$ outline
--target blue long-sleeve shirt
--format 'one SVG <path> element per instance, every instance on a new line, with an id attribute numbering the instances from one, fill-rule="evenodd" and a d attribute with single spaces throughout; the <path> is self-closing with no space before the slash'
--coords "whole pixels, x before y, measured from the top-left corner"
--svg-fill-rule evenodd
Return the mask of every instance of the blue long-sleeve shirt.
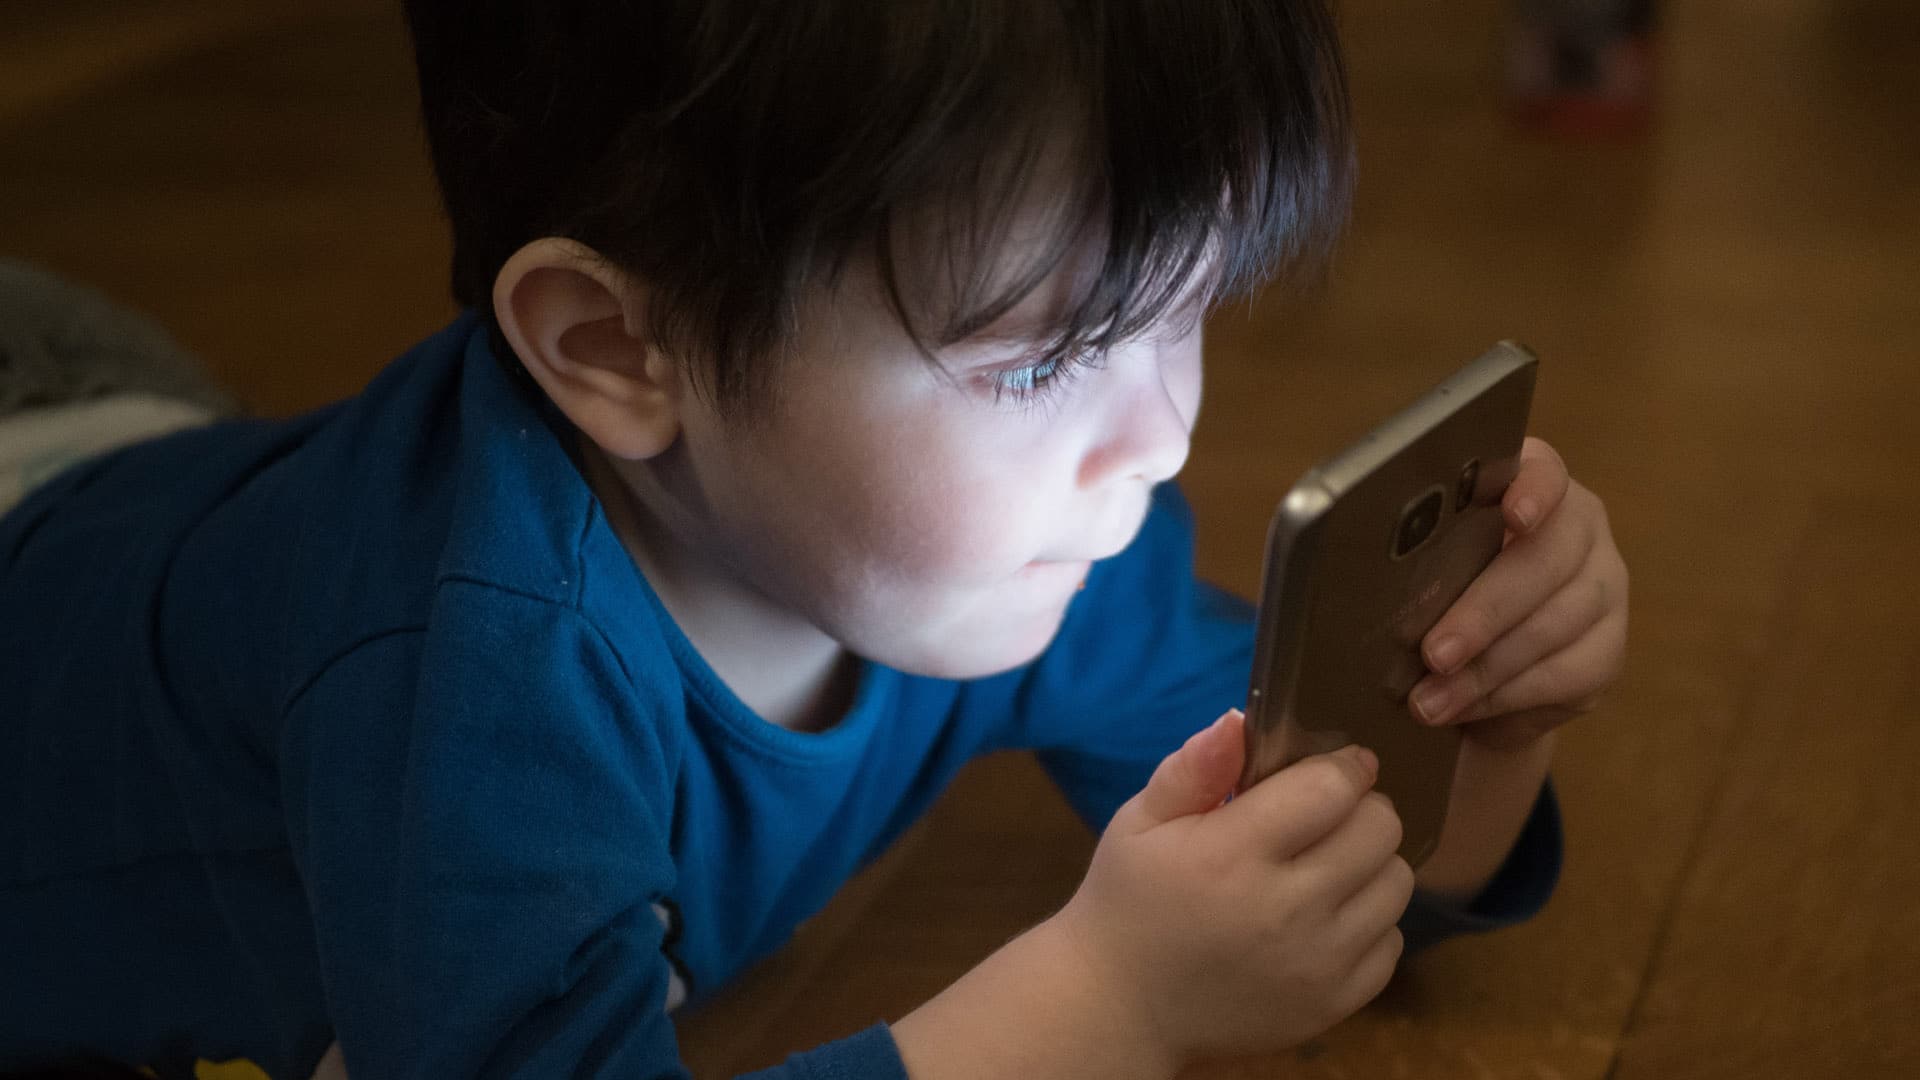
<path id="1" fill-rule="evenodd" d="M 305 1077 L 335 1038 L 351 1074 L 377 1077 L 682 1076 L 670 1015 L 767 954 L 923 813 L 966 761 L 999 748 L 1032 748 L 1078 811 L 1096 830 L 1186 735 L 1244 697 L 1253 636 L 1248 606 L 1193 579 L 1190 519 L 1175 487 L 1163 485 L 1138 541 L 1094 570 L 1051 648 L 1027 668 L 967 683 L 921 678 L 865 663 L 849 714 L 824 733 L 793 733 L 754 716 L 699 657 L 626 554 L 571 458 L 566 425 L 494 359 L 480 323 L 469 314 L 406 354 L 355 399 L 288 422 L 231 422 L 134 447 L 72 470 L 0 521 L 0 1069 L 83 1050 L 175 1071 L 202 1059 L 250 1058 L 274 1076 Z M 1549 789 L 1499 878 L 1470 911 L 1415 904 L 1403 924 L 1413 944 L 1524 919 L 1544 902 L 1558 874 L 1560 832 Z M 769 1076 L 891 1078 L 905 1075 L 887 1027 L 881 1025 L 797 1055 Z"/>

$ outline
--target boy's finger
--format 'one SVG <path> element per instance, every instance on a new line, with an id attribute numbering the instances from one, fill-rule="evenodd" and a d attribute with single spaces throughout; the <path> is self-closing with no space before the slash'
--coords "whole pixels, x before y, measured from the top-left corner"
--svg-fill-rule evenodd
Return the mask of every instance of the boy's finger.
<path id="1" fill-rule="evenodd" d="M 1594 537 L 1577 529 L 1532 537 L 1529 542 L 1510 545 L 1498 555 L 1425 635 L 1422 644 L 1424 658 L 1432 671 L 1448 675 L 1524 621 L 1572 579 L 1586 561 L 1594 546 Z"/>
<path id="2" fill-rule="evenodd" d="M 1624 664 L 1627 619 L 1624 611 L 1615 610 L 1577 640 L 1528 667 L 1484 696 L 1462 719 L 1471 722 L 1544 708 L 1568 708 L 1575 714 L 1591 710 L 1602 692 L 1613 683 Z"/>
<path id="3" fill-rule="evenodd" d="M 1334 939 L 1364 943 L 1372 940 L 1394 926 L 1404 913 L 1416 888 L 1416 875 L 1407 862 L 1388 849 L 1384 859 L 1372 862 L 1366 869 L 1366 877 L 1342 897 L 1330 936 Z"/>
<path id="4" fill-rule="evenodd" d="M 1405 938 L 1397 925 L 1390 928 L 1366 948 L 1353 968 L 1350 977 L 1334 1002 L 1335 1015 L 1346 1016 L 1353 1014 L 1373 1000 L 1385 989 L 1405 952 Z"/>
<path id="5" fill-rule="evenodd" d="M 1213 725 L 1194 734 L 1182 746 L 1162 760 L 1142 791 L 1115 816 L 1117 825 L 1128 831 L 1140 831 L 1178 818 L 1211 810 L 1224 800 L 1237 782 L 1244 759 L 1244 715 L 1235 708 L 1217 719 Z"/>
<path id="6" fill-rule="evenodd" d="M 1347 819 L 1377 778 L 1378 762 L 1372 752 L 1355 744 L 1335 751 L 1309 756 L 1275 773 L 1238 795 L 1221 812 L 1221 821 L 1255 833 L 1248 843 L 1281 858 L 1292 858 Z"/>
<path id="7" fill-rule="evenodd" d="M 1566 495 L 1570 482 L 1568 471 L 1559 453 L 1543 440 L 1529 436 L 1523 441 L 1517 474 L 1502 498 L 1502 508 L 1507 527 L 1515 533 L 1526 534 L 1552 514 Z"/>
<path id="8" fill-rule="evenodd" d="M 1383 862 L 1393 857 L 1404 836 L 1401 819 L 1388 798 L 1376 791 L 1362 797 L 1353 813 L 1300 853 L 1292 862 L 1295 868 L 1309 873 L 1327 886 L 1326 894 L 1335 904 L 1343 904 L 1380 873 Z"/>
<path id="9" fill-rule="evenodd" d="M 1409 706 L 1416 718 L 1427 724 L 1441 724 L 1468 716 L 1466 710 L 1535 663 L 1576 641 L 1605 616 L 1614 602 L 1608 577 L 1592 571 L 1590 558 L 1589 569 L 1577 574 L 1518 626 L 1497 638 L 1486 648 L 1448 674 L 1430 674 L 1415 685 L 1409 696 Z"/>

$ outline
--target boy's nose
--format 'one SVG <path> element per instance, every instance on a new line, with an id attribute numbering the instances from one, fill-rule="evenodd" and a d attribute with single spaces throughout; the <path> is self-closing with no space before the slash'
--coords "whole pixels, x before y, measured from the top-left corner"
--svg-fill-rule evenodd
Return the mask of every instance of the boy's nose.
<path id="1" fill-rule="evenodd" d="M 1175 476 L 1183 466 L 1189 452 L 1193 408 L 1198 402 L 1181 400 L 1194 394 L 1170 383 L 1167 370 L 1151 352 L 1134 359 L 1116 391 L 1103 434 L 1082 463 L 1080 480 L 1083 487 L 1096 487 L 1110 481 L 1139 478 L 1151 485 Z"/>

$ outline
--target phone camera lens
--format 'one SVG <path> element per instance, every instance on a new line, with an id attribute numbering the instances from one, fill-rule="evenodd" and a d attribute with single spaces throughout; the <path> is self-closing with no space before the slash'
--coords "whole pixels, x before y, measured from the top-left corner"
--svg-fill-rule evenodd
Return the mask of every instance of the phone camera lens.
<path id="1" fill-rule="evenodd" d="M 1477 458 L 1467 462 L 1462 468 L 1457 479 L 1454 504 L 1456 511 L 1463 510 L 1472 503 L 1480 470 L 1480 464 Z"/>
<path id="2" fill-rule="evenodd" d="M 1431 536 L 1438 524 L 1445 504 L 1444 494 L 1438 487 L 1427 492 L 1411 504 L 1403 512 L 1396 532 L 1394 558 L 1403 557 L 1417 548 Z"/>

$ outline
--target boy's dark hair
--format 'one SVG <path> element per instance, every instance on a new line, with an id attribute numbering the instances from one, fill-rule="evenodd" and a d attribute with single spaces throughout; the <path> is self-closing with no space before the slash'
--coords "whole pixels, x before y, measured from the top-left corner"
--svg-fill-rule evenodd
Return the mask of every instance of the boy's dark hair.
<path id="1" fill-rule="evenodd" d="M 1092 242 L 1098 269 L 1042 339 L 1045 359 L 1095 354 L 1164 315 L 1203 259 L 1214 258 L 1209 302 L 1318 266 L 1347 217 L 1352 165 L 1345 79 L 1327 0 L 628 0 L 407 0 L 426 130 L 454 237 L 453 297 L 490 318 L 493 277 L 519 245 L 548 234 L 578 240 L 648 286 L 650 331 L 670 354 L 692 361 L 697 384 L 721 401 L 749 399 L 764 386 L 806 289 L 834 282 L 851 257 L 870 252 L 895 313 L 923 350 L 959 342 L 1013 307 L 1070 253 Z M 1044 238 L 1009 265 L 1008 208 L 1038 194 L 1049 209 Z M 929 280 L 945 291 L 930 300 L 917 294 Z"/>

